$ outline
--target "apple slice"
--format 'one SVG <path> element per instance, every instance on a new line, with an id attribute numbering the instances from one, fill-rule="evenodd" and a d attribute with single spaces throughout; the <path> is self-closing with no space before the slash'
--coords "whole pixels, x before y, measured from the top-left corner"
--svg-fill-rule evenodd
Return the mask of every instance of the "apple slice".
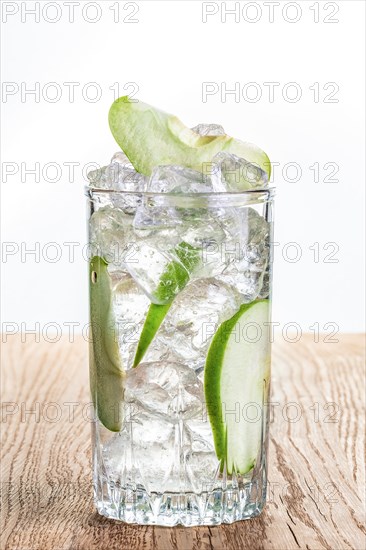
<path id="1" fill-rule="evenodd" d="M 111 280 L 107 268 L 107 264 L 100 256 L 94 256 L 90 263 L 90 316 L 92 336 L 92 345 L 90 349 L 90 379 L 92 399 L 98 418 L 107 429 L 116 432 L 121 429 L 123 418 L 123 388 L 124 372 L 120 355 L 112 306 Z"/>
<path id="2" fill-rule="evenodd" d="M 165 317 L 171 306 L 171 303 L 163 305 L 158 305 L 152 303 L 149 308 L 144 324 L 138 344 L 134 360 L 133 367 L 136 367 L 142 360 L 150 344 L 154 338 L 156 333 L 161 325 Z"/>
<path id="3" fill-rule="evenodd" d="M 150 175 L 154 167 L 161 165 L 179 165 L 203 172 L 207 171 L 207 166 L 216 154 L 223 151 L 236 155 L 259 167 L 267 173 L 269 180 L 271 167 L 268 156 L 259 148 L 253 144 L 240 141 L 227 135 L 211 136 L 202 136 L 187 127 L 176 117 L 137 100 L 133 101 L 125 96 L 118 99 L 112 104 L 109 114 L 109 125 L 115 140 L 125 153 L 136 170 L 145 175 Z"/>
<path id="4" fill-rule="evenodd" d="M 225 464 L 228 475 L 234 472 L 245 474 L 255 465 L 262 439 L 263 404 L 267 397 L 270 369 L 270 348 L 268 322 L 269 318 L 269 300 L 260 300 L 242 306 L 232 318 L 221 324 L 212 341 L 208 352 L 204 374 L 204 384 L 206 404 L 214 439 L 216 453 L 223 469 Z"/>
<path id="5" fill-rule="evenodd" d="M 199 262 L 200 258 L 199 250 L 187 243 L 183 241 L 173 249 L 179 261 L 174 260 L 169 263 L 161 276 L 159 284 L 155 293 L 156 298 L 161 301 L 168 302 L 162 305 L 152 303 L 149 308 L 140 337 L 133 365 L 135 368 L 141 361 L 170 308 L 175 295 L 183 289 L 189 281 L 190 275 Z"/>

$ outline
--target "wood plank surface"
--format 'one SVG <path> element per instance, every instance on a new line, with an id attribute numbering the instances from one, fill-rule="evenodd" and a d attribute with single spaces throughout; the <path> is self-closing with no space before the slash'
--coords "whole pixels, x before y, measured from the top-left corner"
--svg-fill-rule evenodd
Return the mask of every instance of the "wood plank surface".
<path id="1" fill-rule="evenodd" d="M 2 347 L 1 472 L 1 550 L 121 550 L 187 550 L 191 549 L 262 550 L 365 550 L 364 504 L 362 500 L 365 482 L 364 457 L 365 384 L 364 365 L 364 337 L 360 335 L 338 335 L 339 343 L 314 342 L 314 336 L 304 335 L 299 342 L 275 342 L 274 348 L 268 503 L 262 515 L 256 519 L 218 527 L 172 528 L 133 526 L 107 520 L 96 513 L 92 501 L 90 461 L 90 414 L 88 388 L 87 343 L 80 337 L 73 342 L 62 339 L 56 343 L 34 341 L 34 336 L 29 335 L 23 344 L 19 336 L 10 336 Z"/>

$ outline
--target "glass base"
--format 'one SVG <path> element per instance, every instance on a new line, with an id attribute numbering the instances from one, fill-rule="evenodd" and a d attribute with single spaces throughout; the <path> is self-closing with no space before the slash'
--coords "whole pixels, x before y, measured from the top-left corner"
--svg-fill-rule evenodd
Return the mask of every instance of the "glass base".
<path id="1" fill-rule="evenodd" d="M 266 499 L 265 469 L 263 469 L 259 479 L 240 485 L 236 488 L 217 489 L 199 494 L 193 493 L 149 493 L 142 487 L 121 487 L 116 483 L 110 481 L 101 476 L 94 485 L 94 496 L 97 509 L 100 514 L 108 518 L 130 523 L 144 525 L 155 525 L 171 527 L 177 525 L 189 526 L 229 524 L 238 521 L 252 518 L 258 516 L 263 509 Z"/>

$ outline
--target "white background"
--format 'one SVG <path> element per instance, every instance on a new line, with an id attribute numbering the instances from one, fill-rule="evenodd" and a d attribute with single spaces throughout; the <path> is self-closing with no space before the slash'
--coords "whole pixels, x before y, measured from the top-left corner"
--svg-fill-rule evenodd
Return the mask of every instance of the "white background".
<path id="1" fill-rule="evenodd" d="M 82 167 L 91 161 L 104 165 L 118 148 L 108 129 L 107 114 L 118 84 L 121 96 L 132 91 L 131 82 L 140 89 L 136 97 L 179 116 L 189 127 L 201 122 L 220 122 L 230 135 L 259 144 L 280 167 L 276 168 L 274 182 L 277 188 L 275 235 L 276 246 L 273 320 L 282 324 L 296 322 L 307 332 L 318 321 L 321 331 L 326 323 L 336 323 L 341 331 L 363 331 L 364 205 L 364 1 L 317 2 L 283 2 L 275 7 L 273 23 L 266 2 L 240 2 L 239 22 L 231 14 L 224 22 L 222 2 L 206 6 L 198 1 L 137 1 L 136 23 L 124 21 L 135 8 L 119 1 L 119 22 L 114 22 L 118 2 L 100 2 L 82 11 L 88 1 L 74 4 L 74 23 L 69 22 L 69 9 L 64 2 L 52 2 L 44 12 L 45 2 L 2 2 L 2 71 L 3 89 L 2 104 L 2 265 L 2 322 L 26 325 L 75 322 L 79 330 L 87 321 L 87 277 L 81 247 L 86 241 Z M 204 103 L 201 92 L 205 82 L 216 82 L 218 90 L 239 86 L 241 94 L 237 103 L 234 96 L 210 95 Z M 301 247 L 301 258 L 296 262 L 285 261 L 283 254 L 289 241 Z M 297 174 L 291 169 L 283 175 L 282 170 L 287 163 L 297 163 L 303 172 L 299 182 L 285 181 Z M 323 181 L 332 169 L 322 169 L 327 162 L 340 166 L 334 182 Z M 292 98 L 296 88 L 285 85 L 295 81 L 302 94 L 298 102 L 285 101 L 282 92 Z M 45 246 L 51 241 L 59 244 L 62 255 L 60 261 L 51 262 L 55 250 Z M 33 95 L 22 96 L 21 91 L 33 88 L 38 81 L 41 91 L 38 103 Z M 335 264 L 324 261 L 335 245 L 323 250 L 326 243 L 336 243 Z M 47 88 L 47 83 L 54 82 L 63 93 L 59 101 L 51 102 L 56 89 Z M 269 102 L 267 82 L 278 82 L 273 102 Z M 96 90 L 85 85 L 95 81 L 103 93 L 98 101 L 92 102 Z M 245 84 L 254 82 L 263 95 L 257 102 L 249 102 L 256 89 Z M 66 242 L 80 243 L 71 262 Z M 65 82 L 79 83 L 72 102 Z M 23 172 L 33 167 L 40 162 L 40 178 Z M 40 8 L 40 22 L 23 10 L 35 8 Z M 324 102 L 334 87 L 326 83 L 335 83 L 339 90 L 330 98 L 338 102 Z M 59 163 L 60 173 L 51 168 L 42 175 L 46 163 Z M 76 162 L 74 182 L 65 163 Z M 320 182 L 314 181 L 314 162 L 320 165 Z M 36 247 L 40 242 L 40 257 L 23 253 Z M 208 9 L 219 11 L 203 22 L 203 12 Z M 314 243 L 319 243 L 320 259 L 314 257 Z M 319 83 L 319 98 L 315 94 L 314 83 Z M 226 8 L 234 8 L 234 2 L 226 2 Z M 291 258 L 297 252 L 287 248 Z M 45 21 L 61 17 L 57 23 Z M 325 17 L 339 22 L 324 22 Z"/>

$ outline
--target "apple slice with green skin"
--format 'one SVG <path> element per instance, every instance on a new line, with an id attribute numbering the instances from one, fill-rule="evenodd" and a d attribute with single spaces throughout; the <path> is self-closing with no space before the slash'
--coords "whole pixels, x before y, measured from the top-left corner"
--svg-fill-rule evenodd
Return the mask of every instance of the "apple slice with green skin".
<path id="1" fill-rule="evenodd" d="M 149 308 L 143 327 L 142 332 L 138 344 L 134 360 L 133 367 L 136 367 L 142 360 L 149 346 L 154 338 L 156 333 L 160 327 L 165 317 L 171 306 L 171 303 L 163 305 L 158 305 L 152 303 Z"/>
<path id="2" fill-rule="evenodd" d="M 127 156 L 137 171 L 145 175 L 150 175 L 154 167 L 161 165 L 179 165 L 203 172 L 207 171 L 207 165 L 211 163 L 214 156 L 220 152 L 232 153 L 258 166 L 267 173 L 269 180 L 271 168 L 268 156 L 259 148 L 253 144 L 240 141 L 227 135 L 211 136 L 201 136 L 187 127 L 176 117 L 137 100 L 131 101 L 127 95 L 118 99 L 112 104 L 109 114 L 109 123 L 111 131 L 116 141 Z M 238 184 L 244 185 L 237 191 L 250 189 L 250 184 L 243 179 Z"/>
<path id="3" fill-rule="evenodd" d="M 251 470 L 255 464 L 262 439 L 262 424 L 263 406 L 268 390 L 270 370 L 270 347 L 268 326 L 269 316 L 269 300 L 260 300 L 242 306 L 232 318 L 221 324 L 212 341 L 207 356 L 204 374 L 205 399 L 214 439 L 216 453 L 223 469 L 225 464 L 227 474 L 237 473 L 244 474 Z M 250 324 L 254 324 L 257 333 L 252 334 L 249 330 Z M 258 421 L 252 421 L 258 413 Z M 249 336 L 245 337 L 246 331 L 247 326 Z"/>
<path id="4" fill-rule="evenodd" d="M 114 432 L 118 431 L 122 428 L 123 414 L 123 390 L 124 373 L 116 333 L 116 327 L 113 313 L 110 275 L 107 270 L 107 264 L 100 256 L 94 256 L 90 262 L 90 316 L 92 336 L 92 344 L 90 350 L 90 380 L 93 403 L 99 419 L 106 428 Z"/>
<path id="5" fill-rule="evenodd" d="M 167 303 L 162 305 L 152 303 L 149 308 L 140 337 L 134 360 L 133 367 L 136 367 L 141 361 L 171 306 L 173 300 L 177 293 L 181 291 L 186 285 L 190 279 L 190 275 L 198 264 L 200 260 L 199 250 L 187 243 L 183 241 L 173 250 L 180 261 L 173 260 L 169 263 L 161 276 L 155 295 L 158 300 Z"/>

